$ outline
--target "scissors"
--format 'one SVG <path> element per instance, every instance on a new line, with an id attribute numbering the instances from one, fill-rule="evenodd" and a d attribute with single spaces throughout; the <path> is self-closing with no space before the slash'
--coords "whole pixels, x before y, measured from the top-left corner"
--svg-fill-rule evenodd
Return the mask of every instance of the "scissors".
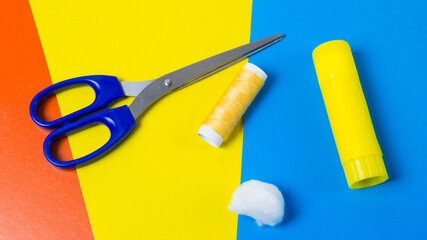
<path id="1" fill-rule="evenodd" d="M 46 138 L 43 144 L 43 149 L 46 159 L 54 166 L 61 169 L 74 169 L 77 165 L 82 166 L 90 163 L 98 159 L 112 150 L 119 144 L 132 132 L 136 125 L 136 119 L 153 103 L 167 94 L 180 89 L 224 69 L 237 62 L 262 50 L 284 38 L 284 34 L 278 34 L 247 44 L 200 61 L 183 68 L 167 74 L 155 80 L 136 82 L 119 81 L 117 77 L 104 75 L 84 76 L 70 79 L 54 84 L 39 92 L 32 100 L 30 106 L 30 115 L 35 124 L 46 129 L 55 129 Z M 88 155 L 69 161 L 60 161 L 53 156 L 51 151 L 54 143 L 58 140 L 65 137 L 69 133 L 80 131 L 96 124 L 103 124 L 107 126 L 110 132 L 110 138 L 103 146 Z M 56 93 L 84 84 L 90 86 L 95 91 L 95 100 L 91 105 L 52 121 L 43 121 L 38 115 L 38 111 L 42 102 Z M 107 109 L 109 105 L 126 96 L 136 96 L 129 106 L 125 105 L 115 108 Z"/>

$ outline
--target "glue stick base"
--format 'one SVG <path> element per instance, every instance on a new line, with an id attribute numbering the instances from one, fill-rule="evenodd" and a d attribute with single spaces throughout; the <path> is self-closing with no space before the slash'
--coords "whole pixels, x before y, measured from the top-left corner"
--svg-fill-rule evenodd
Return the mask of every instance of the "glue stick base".
<path id="1" fill-rule="evenodd" d="M 384 182 L 388 179 L 388 175 L 381 155 L 371 155 L 369 156 L 365 156 L 352 159 L 343 163 L 344 170 L 347 180 L 349 188 L 354 189 L 359 189 L 374 186 Z"/>
<path id="2" fill-rule="evenodd" d="M 222 137 L 210 127 L 205 125 L 202 125 L 198 131 L 197 134 L 204 140 L 211 145 L 218 148 L 222 143 L 223 141 Z"/>

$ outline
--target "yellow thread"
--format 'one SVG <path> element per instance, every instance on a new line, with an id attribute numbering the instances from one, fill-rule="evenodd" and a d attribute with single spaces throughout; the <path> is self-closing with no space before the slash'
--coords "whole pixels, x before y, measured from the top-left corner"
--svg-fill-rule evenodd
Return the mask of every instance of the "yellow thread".
<path id="1" fill-rule="evenodd" d="M 209 127 L 214 131 L 221 136 L 221 137 L 224 142 L 233 129 L 264 84 L 264 80 L 254 71 L 248 70 L 245 65 L 245 68 L 241 69 L 235 78 L 213 108 L 202 124 Z M 258 68 L 251 64 L 252 68 Z M 263 72 L 260 69 L 256 72 Z M 201 135 L 203 139 L 206 139 Z M 216 145 L 220 146 L 220 143 Z"/>

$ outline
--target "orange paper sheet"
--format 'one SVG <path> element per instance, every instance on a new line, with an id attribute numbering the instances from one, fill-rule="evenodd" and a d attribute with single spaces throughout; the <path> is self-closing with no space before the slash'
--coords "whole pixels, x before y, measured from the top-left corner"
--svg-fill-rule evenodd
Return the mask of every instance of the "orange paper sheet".
<path id="1" fill-rule="evenodd" d="M 51 80 L 30 7 L 27 1 L 19 0 L 17 1 L 0 1 L 0 169 L 0 238 L 9 240 L 18 239 L 92 239 L 93 237 L 78 179 L 75 171 L 61 171 L 54 168 L 45 160 L 42 150 L 42 144 L 47 132 L 38 128 L 30 119 L 28 111 L 30 101 L 37 92 L 51 84 Z M 59 116 L 59 109 L 57 104 L 50 104 L 46 110 L 50 113 L 50 117 Z M 65 157 L 71 157 L 70 148 L 66 146 L 61 153 Z"/>

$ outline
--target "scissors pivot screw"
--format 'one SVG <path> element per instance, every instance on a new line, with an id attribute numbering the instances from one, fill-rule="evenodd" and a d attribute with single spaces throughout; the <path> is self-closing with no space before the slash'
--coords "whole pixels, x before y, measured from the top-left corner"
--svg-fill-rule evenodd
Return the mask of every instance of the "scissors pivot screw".
<path id="1" fill-rule="evenodd" d="M 164 81 L 165 85 L 169 87 L 172 83 L 173 82 L 169 79 L 167 79 Z"/>

